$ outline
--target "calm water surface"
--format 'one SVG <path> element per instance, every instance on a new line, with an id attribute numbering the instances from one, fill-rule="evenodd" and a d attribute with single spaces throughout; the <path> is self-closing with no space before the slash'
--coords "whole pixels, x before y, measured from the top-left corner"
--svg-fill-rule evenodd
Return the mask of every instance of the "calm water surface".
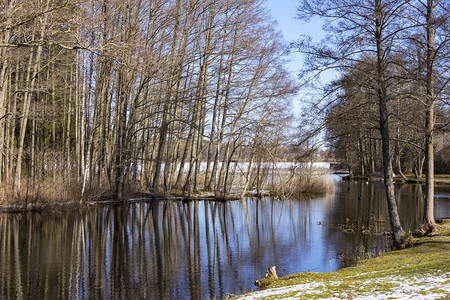
<path id="1" fill-rule="evenodd" d="M 389 236 L 377 234 L 388 230 L 387 213 L 382 182 L 337 182 L 336 193 L 322 198 L 301 200 L 251 199 L 228 202 L 197 201 L 186 203 L 171 201 L 154 201 L 114 206 L 96 206 L 85 210 L 55 213 L 0 214 L 0 299 L 222 299 L 226 293 L 240 294 L 253 290 L 253 281 L 264 277 L 267 266 L 276 265 L 279 276 L 300 272 L 311 271 L 330 272 L 345 266 L 349 257 L 362 253 L 377 255 L 389 250 L 390 241 Z M 397 185 L 400 212 L 404 228 L 414 230 L 422 213 L 423 198 L 421 185 Z M 450 188 L 437 186 L 436 214 L 438 218 L 450 217 Z"/>

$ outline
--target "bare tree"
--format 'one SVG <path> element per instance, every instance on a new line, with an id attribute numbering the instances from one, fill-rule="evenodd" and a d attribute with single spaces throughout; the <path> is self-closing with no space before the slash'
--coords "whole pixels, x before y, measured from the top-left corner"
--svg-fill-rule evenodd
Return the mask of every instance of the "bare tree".
<path id="1" fill-rule="evenodd" d="M 323 43 L 317 46 L 305 42 L 300 49 L 308 54 L 310 67 L 315 70 L 321 70 L 329 68 L 351 68 L 354 62 L 364 63 L 363 59 L 365 54 L 372 57 L 376 60 L 374 79 L 376 85 L 373 92 L 376 97 L 379 113 L 379 129 L 381 137 L 384 172 L 384 180 L 391 227 L 394 239 L 394 244 L 398 247 L 403 247 L 409 244 L 409 237 L 402 228 L 399 217 L 394 189 L 392 161 L 390 150 L 390 121 L 388 104 L 390 100 L 389 95 L 389 78 L 386 73 L 393 56 L 395 41 L 402 28 L 402 19 L 398 17 L 407 7 L 407 1 L 384 1 L 380 0 L 366 1 L 312 1 L 306 0 L 301 2 L 298 12 L 300 18 L 307 19 L 312 16 L 318 16 L 336 21 L 328 23 L 325 29 L 335 34 L 329 39 L 327 44 Z M 334 42 L 335 48 L 329 45 Z"/>
<path id="2" fill-rule="evenodd" d="M 423 50 L 425 54 L 425 67 L 424 74 L 419 75 L 420 84 L 423 88 L 424 93 L 418 94 L 418 100 L 422 103 L 425 108 L 425 152 L 426 174 L 426 187 L 425 206 L 422 226 L 421 231 L 426 234 L 433 231 L 435 225 L 434 212 L 434 138 L 436 130 L 435 125 L 435 106 L 449 82 L 448 68 L 449 54 L 448 48 L 450 43 L 449 24 L 449 7 L 447 2 L 431 0 L 423 1 L 419 0 L 411 3 L 414 15 L 417 14 L 416 23 L 418 34 L 411 36 Z M 421 60 L 420 51 L 415 60 Z"/>
<path id="3" fill-rule="evenodd" d="M 13 181 L 15 194 L 19 193 L 24 178 L 34 178 L 37 186 L 42 186 L 48 178 L 62 190 L 71 184 L 78 197 L 86 197 L 100 190 L 110 197 L 124 199 L 132 189 L 147 189 L 155 194 L 177 192 L 194 192 L 203 189 L 229 192 L 236 172 L 236 160 L 245 159 L 244 139 L 254 134 L 274 134 L 275 124 L 265 121 L 266 131 L 253 125 L 261 107 L 272 109 L 279 98 L 286 99 L 292 91 L 292 85 L 281 64 L 282 48 L 259 0 L 223 0 L 217 1 L 175 0 L 142 0 L 32 1 L 2 1 L 0 21 L 0 181 Z M 206 160 L 206 170 L 201 165 Z"/>

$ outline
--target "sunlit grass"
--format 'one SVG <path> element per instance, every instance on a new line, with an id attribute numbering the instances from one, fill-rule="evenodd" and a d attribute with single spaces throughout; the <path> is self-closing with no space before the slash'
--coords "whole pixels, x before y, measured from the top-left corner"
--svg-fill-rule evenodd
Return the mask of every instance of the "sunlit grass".
<path id="1" fill-rule="evenodd" d="M 417 278 L 421 276 L 440 275 L 450 271 L 450 220 L 444 220 L 430 236 L 414 240 L 414 246 L 406 249 L 390 252 L 379 257 L 360 262 L 354 267 L 345 268 L 332 273 L 301 273 L 286 276 L 276 280 L 266 280 L 264 289 L 284 287 L 312 283 L 321 283 L 313 292 L 309 291 L 305 294 L 291 291 L 283 295 L 278 294 L 276 299 L 280 299 L 293 297 L 301 299 L 311 299 L 333 297 L 341 295 L 350 298 L 366 293 L 383 293 L 395 291 L 398 284 L 388 278 L 401 278 L 410 279 Z M 424 293 L 440 293 L 445 292 L 436 288 L 425 291 Z M 261 299 L 271 299 L 270 296 Z"/>
<path id="2" fill-rule="evenodd" d="M 449 181 L 448 182 L 449 185 L 450 183 L 450 174 L 435 174 L 434 176 L 434 180 L 440 182 L 440 181 L 445 182 Z M 417 180 L 416 178 L 414 174 L 405 174 L 405 175 L 408 179 L 409 180 L 416 180 L 424 181 L 426 178 L 426 174 L 422 174 Z M 397 177 L 399 177 L 398 175 Z"/>

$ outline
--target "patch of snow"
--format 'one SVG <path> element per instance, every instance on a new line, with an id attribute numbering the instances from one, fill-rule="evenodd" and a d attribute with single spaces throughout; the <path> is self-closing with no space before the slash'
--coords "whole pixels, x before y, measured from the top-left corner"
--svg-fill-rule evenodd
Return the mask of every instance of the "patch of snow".
<path id="1" fill-rule="evenodd" d="M 327 299 L 347 299 L 350 297 L 354 299 L 376 300 L 377 299 L 435 299 L 443 297 L 450 293 L 450 272 L 445 273 L 437 272 L 432 274 L 418 275 L 410 277 L 395 275 L 387 276 L 379 278 L 358 281 L 358 286 L 363 288 L 368 285 L 379 284 L 377 285 L 390 284 L 394 285 L 388 290 L 383 292 L 374 290 L 361 292 L 355 294 L 350 291 L 346 291 L 338 294 L 333 295 L 333 297 Z M 282 299 L 296 299 L 303 298 L 308 295 L 316 295 L 322 292 L 316 288 L 325 287 L 323 282 L 317 281 L 315 282 L 305 283 L 286 287 L 270 289 L 256 292 L 241 298 L 246 300 L 261 299 L 265 297 L 275 297 L 279 296 L 280 298 L 289 293 L 299 292 L 294 296 L 287 297 Z M 335 281 L 331 282 L 327 282 L 327 286 L 334 286 L 338 285 L 343 281 Z M 442 292 L 433 292 L 433 290 L 444 291 Z"/>
<path id="2" fill-rule="evenodd" d="M 251 300 L 255 300 L 263 298 L 261 297 L 266 297 L 287 294 L 287 293 L 303 291 L 309 291 L 314 293 L 316 288 L 323 285 L 322 283 L 314 282 L 310 282 L 312 283 L 308 283 L 290 286 L 286 287 L 270 289 L 260 291 L 256 292 L 253 293 L 240 299 Z M 297 299 L 295 298 L 285 298 L 288 299 Z M 300 295 L 295 295 L 298 296 Z"/>

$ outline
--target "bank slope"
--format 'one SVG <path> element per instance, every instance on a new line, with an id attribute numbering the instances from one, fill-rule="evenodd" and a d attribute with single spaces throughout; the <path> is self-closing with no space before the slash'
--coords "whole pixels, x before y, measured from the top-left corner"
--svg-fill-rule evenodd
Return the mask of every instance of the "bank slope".
<path id="1" fill-rule="evenodd" d="M 240 296 L 236 299 L 318 299 L 323 298 L 346 299 L 404 299 L 408 298 L 427 299 L 450 298 L 450 220 L 445 220 L 438 227 L 435 233 L 428 237 L 415 239 L 415 246 L 407 249 L 387 253 L 380 257 L 361 262 L 356 267 L 346 268 L 332 273 L 301 273 L 287 276 L 269 283 L 264 290 Z"/>

